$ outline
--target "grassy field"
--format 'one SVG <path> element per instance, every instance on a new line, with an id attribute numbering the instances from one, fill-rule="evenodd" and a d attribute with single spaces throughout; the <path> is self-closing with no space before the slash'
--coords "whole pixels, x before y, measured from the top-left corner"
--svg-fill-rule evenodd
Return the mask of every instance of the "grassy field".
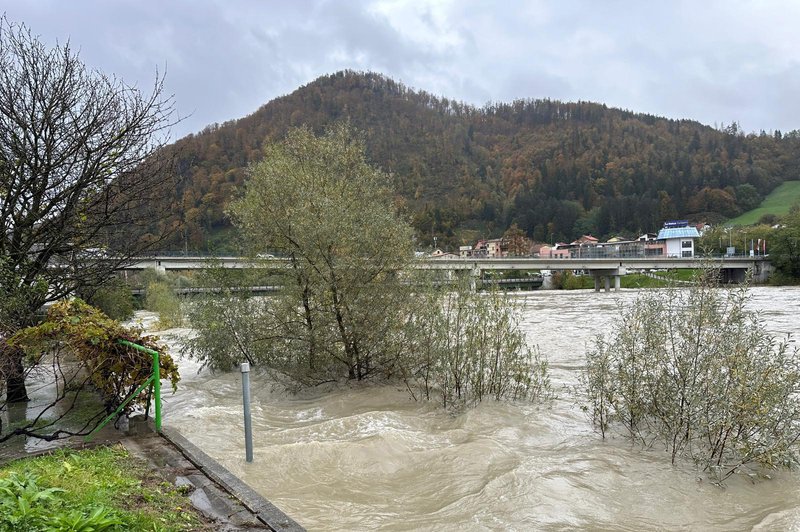
<path id="1" fill-rule="evenodd" d="M 786 181 L 770 193 L 762 202 L 760 206 L 726 222 L 726 225 L 749 225 L 757 223 L 761 216 L 768 214 L 782 215 L 788 213 L 791 206 L 795 203 L 800 202 L 800 181 Z"/>

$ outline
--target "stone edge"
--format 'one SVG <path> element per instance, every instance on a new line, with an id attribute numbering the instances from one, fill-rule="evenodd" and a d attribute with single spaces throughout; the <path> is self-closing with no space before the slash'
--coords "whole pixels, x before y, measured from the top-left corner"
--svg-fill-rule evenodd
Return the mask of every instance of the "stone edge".
<path id="1" fill-rule="evenodd" d="M 193 444 L 175 429 L 170 427 L 163 427 L 160 435 L 180 450 L 183 455 L 201 471 L 235 497 L 261 521 L 276 532 L 304 532 L 305 529 L 224 467 Z"/>

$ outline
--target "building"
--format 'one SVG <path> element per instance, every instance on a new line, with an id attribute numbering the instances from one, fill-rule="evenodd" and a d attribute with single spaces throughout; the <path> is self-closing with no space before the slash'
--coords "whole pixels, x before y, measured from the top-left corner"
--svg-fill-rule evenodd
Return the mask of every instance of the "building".
<path id="1" fill-rule="evenodd" d="M 505 256 L 503 248 L 503 240 L 500 238 L 496 239 L 490 239 L 485 241 L 486 245 L 486 256 L 489 258 L 501 258 Z"/>
<path id="2" fill-rule="evenodd" d="M 692 258 L 695 254 L 695 240 L 701 236 L 696 227 L 689 225 L 688 221 L 684 220 L 678 221 L 668 221 L 664 223 L 664 227 L 658 233 L 657 240 L 664 242 L 664 249 L 666 257 Z"/>
<path id="3" fill-rule="evenodd" d="M 558 243 L 553 246 L 545 245 L 541 246 L 539 252 L 539 256 L 543 258 L 549 258 L 564 259 L 571 258 L 571 248 L 569 244 L 562 243 Z"/>
<path id="4" fill-rule="evenodd" d="M 455 254 L 450 252 L 446 252 L 438 248 L 432 252 L 430 256 L 431 258 L 446 259 L 457 259 L 460 257 Z"/>

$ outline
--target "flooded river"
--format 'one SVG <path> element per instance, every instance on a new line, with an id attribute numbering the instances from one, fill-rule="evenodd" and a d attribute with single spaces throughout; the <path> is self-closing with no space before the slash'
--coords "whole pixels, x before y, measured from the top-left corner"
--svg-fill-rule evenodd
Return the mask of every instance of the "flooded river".
<path id="1" fill-rule="evenodd" d="M 289 396 L 273 391 L 269 383 L 253 373 L 254 464 L 244 462 L 240 374 L 197 373 L 197 364 L 190 360 L 180 360 L 183 378 L 178 393 L 164 399 L 165 422 L 175 428 L 310 530 L 562 530 L 583 529 L 622 530 L 663 529 L 710 530 L 800 530 L 800 472 L 777 472 L 767 479 L 730 478 L 724 489 L 711 484 L 690 465 L 673 467 L 666 452 L 636 450 L 622 438 L 600 439 L 574 399 L 584 355 L 594 336 L 606 330 L 617 315 L 617 305 L 633 301 L 636 291 L 613 293 L 539 291 L 518 296 L 524 306 L 524 326 L 531 342 L 539 345 L 550 361 L 553 380 L 559 396 L 551 407 L 487 402 L 454 418 L 432 404 L 412 401 L 402 387 L 355 387 L 323 395 Z M 758 288 L 753 289 L 752 306 L 761 309 L 771 332 L 800 336 L 800 288 Z"/>

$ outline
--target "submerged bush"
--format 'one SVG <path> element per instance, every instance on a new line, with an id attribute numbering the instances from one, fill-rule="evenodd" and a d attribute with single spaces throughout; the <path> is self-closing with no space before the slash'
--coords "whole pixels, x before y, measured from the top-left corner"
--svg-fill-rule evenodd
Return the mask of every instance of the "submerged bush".
<path id="1" fill-rule="evenodd" d="M 410 391 L 418 390 L 425 399 L 436 399 L 446 408 L 458 408 L 479 402 L 486 398 L 520 400 L 535 400 L 546 399 L 552 395 L 547 361 L 537 350 L 529 347 L 519 323 L 519 312 L 508 295 L 496 290 L 477 294 L 462 284 L 458 289 L 429 292 L 423 300 L 420 310 L 411 317 L 406 333 L 411 336 L 409 354 L 405 357 L 404 366 Z"/>
<path id="2" fill-rule="evenodd" d="M 745 308 L 749 297 L 747 286 L 725 289 L 715 287 L 716 271 L 701 272 L 697 285 L 683 290 L 673 288 L 641 295 L 629 310 L 623 311 L 609 337 L 598 338 L 594 350 L 588 353 L 584 380 L 588 411 L 601 434 L 619 428 L 634 442 L 644 447 L 664 447 L 674 463 L 680 458 L 690 459 L 720 481 L 750 465 L 774 468 L 796 464 L 800 454 L 800 362 L 797 349 L 791 349 L 787 340 L 778 341 L 768 333 L 758 314 Z"/>
<path id="3" fill-rule="evenodd" d="M 146 289 L 146 294 L 144 306 L 147 310 L 158 313 L 159 317 L 158 328 L 163 329 L 182 326 L 184 321 L 184 316 L 181 302 L 170 283 L 165 280 L 150 281 Z"/>

